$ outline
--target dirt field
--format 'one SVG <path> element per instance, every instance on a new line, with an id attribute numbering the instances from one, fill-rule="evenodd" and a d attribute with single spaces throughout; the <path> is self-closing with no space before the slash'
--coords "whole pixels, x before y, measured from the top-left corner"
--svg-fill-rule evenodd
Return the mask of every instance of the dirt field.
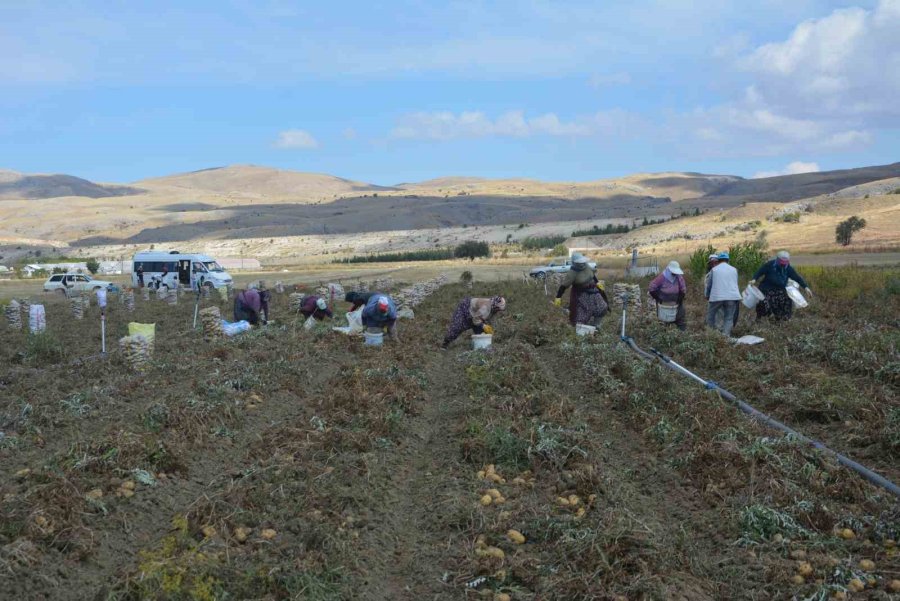
<path id="1" fill-rule="evenodd" d="M 593 339 L 578 339 L 542 289 L 515 279 L 484 282 L 477 273 L 475 287 L 449 284 L 416 308 L 416 319 L 400 321 L 401 342 L 373 350 L 322 325 L 309 332 L 288 312 L 287 295 L 275 296 L 273 324 L 232 339 L 207 340 L 190 328 L 193 304 L 186 296 L 175 306 L 139 299 L 133 315 L 114 299 L 107 322 L 111 342 L 124 334 L 129 320 L 158 324 L 153 360 L 144 373 L 130 371 L 117 349 L 101 360 L 97 307 L 77 322 L 60 298 L 47 301 L 49 334 L 37 336 L 0 328 L 0 568 L 4 596 L 15 599 L 373 599 L 611 600 L 632 599 L 889 599 L 899 573 L 900 503 L 826 456 L 747 420 L 717 395 L 635 356 L 618 339 L 616 309 Z M 879 269 L 808 268 L 816 300 L 787 324 L 755 323 L 745 314 L 735 333 L 766 337 L 764 345 L 739 348 L 701 326 L 703 309 L 691 285 L 687 333 L 663 327 L 649 316 L 633 315 L 627 330 L 643 348 L 656 347 L 767 412 L 898 482 L 900 478 L 900 271 Z M 493 350 L 473 353 L 466 334 L 448 352 L 437 349 L 449 316 L 461 297 L 505 293 L 510 309 L 497 320 Z M 395 278 L 415 279 L 431 269 L 397 271 Z"/>

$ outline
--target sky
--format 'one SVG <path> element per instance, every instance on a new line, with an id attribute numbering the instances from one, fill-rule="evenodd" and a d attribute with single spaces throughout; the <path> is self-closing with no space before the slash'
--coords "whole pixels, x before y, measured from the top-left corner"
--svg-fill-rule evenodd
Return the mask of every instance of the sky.
<path id="1" fill-rule="evenodd" d="M 692 1 L 648 0 L 621 2 L 545 0 L 345 2 L 334 3 L 234 0 L 165 2 L 0 0 L 0 167 L 24 172 L 67 173 L 101 182 L 122 182 L 230 164 L 253 164 L 333 175 L 385 185 L 455 175 L 585 181 L 639 172 L 692 171 L 754 177 L 900 162 L 900 0 L 834 2 L 825 0 Z"/>

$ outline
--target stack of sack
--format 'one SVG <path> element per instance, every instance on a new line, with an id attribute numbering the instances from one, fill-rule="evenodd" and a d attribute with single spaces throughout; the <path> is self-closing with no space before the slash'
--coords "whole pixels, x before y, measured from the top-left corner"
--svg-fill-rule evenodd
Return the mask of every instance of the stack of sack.
<path id="1" fill-rule="evenodd" d="M 122 295 L 122 299 L 128 312 L 134 312 L 135 308 L 135 298 L 133 289 L 127 289 Z"/>
<path id="2" fill-rule="evenodd" d="M 204 336 L 209 339 L 224 337 L 224 332 L 222 322 L 221 313 L 218 307 L 214 306 L 200 310 L 199 314 L 203 329 Z"/>
<path id="3" fill-rule="evenodd" d="M 279 280 L 275 282 L 275 292 L 279 294 L 283 294 L 285 290 L 283 282 Z"/>
<path id="4" fill-rule="evenodd" d="M 21 315 L 21 310 L 20 303 L 13 299 L 5 308 L 4 312 L 8 326 L 12 329 L 18 330 L 22 328 Z"/>
<path id="5" fill-rule="evenodd" d="M 69 299 L 70 307 L 74 319 L 79 320 L 83 319 L 84 315 L 85 304 L 80 296 L 74 296 Z"/>
<path id="6" fill-rule="evenodd" d="M 142 335 L 123 336 L 119 341 L 119 345 L 127 363 L 134 370 L 140 372 L 144 371 L 149 364 L 151 351 L 151 346 L 147 338 Z"/>
<path id="7" fill-rule="evenodd" d="M 145 287 L 144 287 L 140 290 L 142 290 L 142 298 L 145 302 L 150 300 L 150 289 Z"/>
<path id="8" fill-rule="evenodd" d="M 289 295 L 289 304 L 291 311 L 295 312 L 299 312 L 302 306 L 302 301 L 305 296 L 301 293 L 296 292 Z"/>
<path id="9" fill-rule="evenodd" d="M 29 307 L 28 315 L 29 313 L 29 327 L 32 334 L 36 334 L 45 331 L 46 327 L 46 318 L 45 309 L 42 304 L 34 304 Z"/>
<path id="10" fill-rule="evenodd" d="M 636 311 L 640 311 L 642 305 L 640 285 L 636 284 L 631 284 L 620 282 L 613 284 L 613 295 L 616 305 L 620 307 L 625 308 L 627 302 L 628 308 Z"/>

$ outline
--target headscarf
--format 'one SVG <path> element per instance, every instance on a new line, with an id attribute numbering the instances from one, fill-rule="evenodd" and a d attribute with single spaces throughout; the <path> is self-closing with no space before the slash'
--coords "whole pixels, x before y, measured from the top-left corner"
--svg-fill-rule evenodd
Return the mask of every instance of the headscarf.
<path id="1" fill-rule="evenodd" d="M 663 276 L 666 280 L 667 282 L 671 283 L 675 281 L 675 276 L 670 270 L 667 266 L 663 272 Z"/>
<path id="2" fill-rule="evenodd" d="M 491 306 L 493 310 L 498 311 L 504 311 L 506 308 L 506 301 L 504 297 L 500 296 L 496 296 L 491 298 Z"/>
<path id="3" fill-rule="evenodd" d="M 776 260 L 779 266 L 787 266 L 790 262 L 790 255 L 788 251 L 783 250 L 776 253 Z"/>

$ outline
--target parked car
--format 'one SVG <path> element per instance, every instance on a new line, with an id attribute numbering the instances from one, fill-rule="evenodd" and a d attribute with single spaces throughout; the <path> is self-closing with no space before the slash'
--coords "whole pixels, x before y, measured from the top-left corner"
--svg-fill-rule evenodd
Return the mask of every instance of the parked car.
<path id="1" fill-rule="evenodd" d="M 44 292 L 57 292 L 61 294 L 66 294 L 66 289 L 77 292 L 94 291 L 103 288 L 110 290 L 115 286 L 110 282 L 101 280 L 95 280 L 91 276 L 84 274 L 54 274 L 49 277 L 43 286 Z"/>
<path id="2" fill-rule="evenodd" d="M 570 270 L 572 262 L 568 259 L 560 259 L 550 263 L 547 265 L 536 267 L 530 270 L 529 275 L 536 278 L 542 279 L 553 273 L 564 273 Z M 589 262 L 588 264 L 591 269 L 596 269 L 597 265 L 596 262 Z"/>

